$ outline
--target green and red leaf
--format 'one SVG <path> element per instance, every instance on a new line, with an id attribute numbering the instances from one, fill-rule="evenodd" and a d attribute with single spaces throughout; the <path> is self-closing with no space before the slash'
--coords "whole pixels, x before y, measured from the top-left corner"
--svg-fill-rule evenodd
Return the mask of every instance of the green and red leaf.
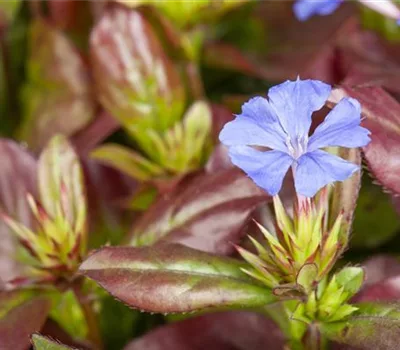
<path id="1" fill-rule="evenodd" d="M 51 301 L 46 295 L 39 295 L 33 291 L 27 290 L 19 290 L 21 291 L 4 292 L 0 292 L 0 349 L 7 349 L 24 350 L 29 348 L 30 344 L 30 337 L 32 333 L 40 331 L 44 324 L 51 306 Z"/>
<path id="2" fill-rule="evenodd" d="M 34 348 L 34 350 L 64 350 L 73 349 L 56 341 L 50 339 L 39 334 L 33 334 L 31 338 L 32 344 Z"/>
<path id="3" fill-rule="evenodd" d="M 236 243 L 242 236 L 242 228 L 247 222 L 250 215 L 257 205 L 267 201 L 269 197 L 238 169 L 232 168 L 210 174 L 201 174 L 176 187 L 173 191 L 162 196 L 154 203 L 134 226 L 132 232 L 131 244 L 135 246 L 150 245 L 162 239 L 181 243 L 194 248 L 214 253 L 226 254 L 234 250 L 232 243 Z"/>
<path id="4" fill-rule="evenodd" d="M 129 9 L 122 6 L 112 6 L 105 11 L 101 19 L 93 29 L 90 42 L 91 60 L 98 98 L 102 104 L 111 115 L 120 121 L 123 126 L 134 133 L 147 127 L 159 130 L 164 130 L 170 127 L 181 118 L 185 104 L 185 92 L 178 72 L 171 60 L 167 57 L 153 29 L 144 16 L 138 11 Z"/>
<path id="5" fill-rule="evenodd" d="M 37 171 L 37 163 L 33 156 L 18 144 L 10 140 L 0 139 L 0 156 L 2 165 L 2 169 L 0 173 L 0 211 L 16 219 L 28 227 L 32 228 L 33 220 L 26 197 L 26 193 L 32 193 L 35 197 L 37 193 L 36 175 Z M 4 223 L 0 220 L 0 235 L 1 239 L 0 252 L 0 284 L 14 278 L 21 272 L 22 264 L 17 263 L 15 257 L 17 249 L 16 240 L 14 235 Z"/>
<path id="6" fill-rule="evenodd" d="M 400 318 L 399 305 L 393 304 L 384 304 L 367 303 L 363 304 L 355 304 L 359 309 L 356 313 L 345 322 L 339 322 L 326 324 L 322 326 L 322 330 L 325 335 L 332 340 L 362 349 L 373 349 L 380 350 L 397 349 L 400 339 Z"/>
<path id="7" fill-rule="evenodd" d="M 253 307 L 265 305 L 275 300 L 271 292 L 246 275 L 240 270 L 248 265 L 235 259 L 210 254 L 189 248 L 178 244 L 162 243 L 149 247 L 136 248 L 130 247 L 107 247 L 100 249 L 83 262 L 80 268 L 81 273 L 95 281 L 115 297 L 130 306 L 146 311 L 164 313 L 186 312 L 207 309 L 218 308 L 225 309 Z"/>
<path id="8" fill-rule="evenodd" d="M 40 150 L 54 134 L 60 133 L 69 136 L 86 126 L 94 118 L 95 106 L 87 68 L 83 60 L 69 39 L 61 32 L 45 21 L 37 19 L 31 23 L 29 43 L 30 49 L 27 65 L 27 81 L 22 91 L 22 96 L 24 115 L 19 137 L 26 142 L 31 149 Z"/>

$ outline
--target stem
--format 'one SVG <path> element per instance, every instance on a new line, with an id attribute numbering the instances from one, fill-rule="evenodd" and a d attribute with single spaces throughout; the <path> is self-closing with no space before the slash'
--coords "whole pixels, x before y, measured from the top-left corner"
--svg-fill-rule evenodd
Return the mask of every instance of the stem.
<path id="1" fill-rule="evenodd" d="M 297 201 L 299 212 L 304 212 L 308 213 L 309 209 L 310 211 L 311 203 L 311 199 L 302 195 L 298 194 L 297 195 Z"/>
<path id="2" fill-rule="evenodd" d="M 321 333 L 320 332 L 317 324 L 310 324 L 306 333 L 303 341 L 305 350 L 322 350 L 326 348 L 326 343 Z"/>
<path id="3" fill-rule="evenodd" d="M 186 65 L 186 71 L 188 78 L 188 82 L 190 90 L 192 95 L 195 100 L 202 99 L 204 98 L 204 91 L 203 82 L 202 82 L 197 63 L 193 61 L 188 61 Z"/>
<path id="4" fill-rule="evenodd" d="M 84 314 L 87 323 L 88 331 L 88 340 L 95 345 L 95 348 L 99 350 L 103 349 L 102 340 L 97 318 L 96 314 L 93 308 L 92 302 L 88 299 L 86 294 L 82 290 L 82 280 L 73 286 L 73 290 L 80 305 Z"/>

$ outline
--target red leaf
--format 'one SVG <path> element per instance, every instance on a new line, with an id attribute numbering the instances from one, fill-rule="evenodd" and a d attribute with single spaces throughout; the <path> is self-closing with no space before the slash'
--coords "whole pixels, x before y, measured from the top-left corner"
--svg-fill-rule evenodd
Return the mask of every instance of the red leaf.
<path id="1" fill-rule="evenodd" d="M 368 86 L 382 86 L 393 92 L 400 93 L 400 67 L 399 63 L 400 56 L 400 52 L 397 45 L 391 45 L 378 34 L 371 31 L 365 31 L 359 30 L 347 36 L 346 40 L 340 41 L 340 58 L 342 63 L 342 67 L 346 74 L 350 72 L 351 78 L 351 83 L 355 85 Z M 353 69 L 356 69 L 360 74 L 355 75 L 351 74 Z"/>
<path id="2" fill-rule="evenodd" d="M 400 276 L 396 276 L 377 283 L 370 286 L 368 286 L 364 289 L 356 296 L 355 301 L 359 302 L 370 301 L 398 301 L 400 298 Z"/>
<path id="3" fill-rule="evenodd" d="M 295 79 L 299 74 L 302 79 L 309 78 L 322 80 L 331 84 L 337 83 L 343 78 L 341 70 L 341 63 L 338 59 L 337 52 L 338 42 L 347 38 L 350 33 L 357 29 L 357 23 L 352 17 L 355 8 L 351 5 L 344 4 L 333 14 L 329 16 L 315 16 L 306 22 L 301 22 L 294 18 L 291 3 L 264 1 L 262 6 L 257 13 L 265 21 L 266 16 L 274 17 L 267 24 L 268 37 L 274 41 L 268 44 L 270 48 L 266 58 L 265 67 L 265 74 L 271 80 L 279 82 L 288 78 Z"/>
<path id="4" fill-rule="evenodd" d="M 400 261 L 394 257 L 381 255 L 368 259 L 363 265 L 366 276 L 366 281 L 361 291 L 354 299 L 359 302 L 362 301 L 397 301 L 400 297 Z"/>
<path id="5" fill-rule="evenodd" d="M 143 245 L 152 244 L 159 240 L 164 238 L 169 241 L 178 242 L 200 250 L 222 254 L 227 254 L 234 250 L 232 244 L 238 241 L 242 234 L 242 229 L 255 207 L 268 200 L 267 194 L 258 187 L 242 172 L 237 167 L 210 174 L 202 174 L 175 188 L 174 191 L 161 197 L 154 203 L 133 228 L 131 245 Z"/>
<path id="6" fill-rule="evenodd" d="M 205 64 L 218 69 L 235 71 L 259 78 L 263 77 L 264 73 L 263 67 L 260 63 L 249 57 L 234 46 L 230 44 L 213 42 L 211 43 L 206 43 L 204 50 L 204 55 L 203 59 Z"/>
<path id="7" fill-rule="evenodd" d="M 222 171 L 233 168 L 234 166 L 229 157 L 228 151 L 227 147 L 220 143 L 215 148 L 213 152 L 210 156 L 205 166 L 205 170 L 209 173 L 214 173 L 220 171 Z"/>
<path id="8" fill-rule="evenodd" d="M 234 116 L 232 112 L 228 109 L 222 105 L 217 104 L 213 104 L 211 105 L 212 117 L 212 124 L 213 128 L 212 129 L 212 137 L 215 143 L 219 143 L 219 134 L 221 131 L 224 125 L 232 120 L 233 120 Z"/>
<path id="9" fill-rule="evenodd" d="M 97 115 L 93 122 L 73 136 L 72 141 L 78 153 L 82 155 L 85 155 L 95 148 L 99 144 L 103 141 L 114 132 L 120 128 L 120 124 L 106 112 L 103 111 Z"/>
<path id="10" fill-rule="evenodd" d="M 144 336 L 128 344 L 123 350 L 140 350 L 144 349 L 161 350 L 167 349 L 182 350 L 198 350 L 202 349 L 215 350 L 230 350 L 283 349 L 284 345 L 283 335 L 275 324 L 270 320 L 259 314 L 247 312 L 226 312 L 206 315 L 196 317 L 164 326 L 150 332 Z"/>
<path id="11" fill-rule="evenodd" d="M 371 285 L 382 281 L 388 278 L 394 277 L 400 274 L 400 259 L 396 258 L 389 255 L 385 255 L 381 254 L 370 258 L 362 264 L 365 272 L 366 278 L 364 285 Z"/>
<path id="12" fill-rule="evenodd" d="M 82 162 L 84 173 L 89 213 L 89 234 L 91 246 L 97 247 L 110 241 L 115 244 L 119 242 L 122 236 L 129 228 L 132 222 L 132 214 L 123 209 L 121 205 L 122 200 L 132 194 L 136 187 L 136 182 L 116 170 L 98 163 L 89 159 L 83 159 Z"/>

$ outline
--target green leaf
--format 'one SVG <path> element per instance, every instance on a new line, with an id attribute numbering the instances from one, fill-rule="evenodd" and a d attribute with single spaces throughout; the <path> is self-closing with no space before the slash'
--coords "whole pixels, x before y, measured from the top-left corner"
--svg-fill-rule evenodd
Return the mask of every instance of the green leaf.
<path id="1" fill-rule="evenodd" d="M 139 211 L 143 211 L 147 210 L 157 197 L 158 192 L 156 188 L 150 185 L 148 186 L 144 185 L 144 186 L 138 188 L 132 196 L 125 201 L 125 206 L 130 209 Z"/>
<path id="2" fill-rule="evenodd" d="M 87 336 L 88 330 L 85 317 L 82 308 L 77 299 L 75 293 L 71 290 L 59 294 L 56 304 L 52 309 L 50 314 L 51 318 L 55 321 L 71 336 L 75 339 L 83 339 Z"/>
<path id="3" fill-rule="evenodd" d="M 10 292 L 0 292 L 0 349 L 25 349 L 29 347 L 31 334 L 41 329 L 48 315 L 51 305 L 51 299 L 45 294 L 40 295 L 37 291 L 31 290 L 18 290 Z"/>
<path id="4" fill-rule="evenodd" d="M 31 338 L 32 343 L 34 348 L 34 350 L 64 350 L 73 349 L 50 339 L 39 334 L 33 334 Z"/>
<path id="5" fill-rule="evenodd" d="M 136 331 L 138 327 L 142 326 L 142 319 L 144 315 L 151 316 L 148 314 L 144 314 L 134 310 L 119 302 L 109 295 L 106 295 L 101 301 L 101 307 L 99 317 L 102 335 L 107 349 L 122 349 L 132 338 L 134 329 Z"/>
<path id="6" fill-rule="evenodd" d="M 105 144 L 94 150 L 91 154 L 92 157 L 102 163 L 110 166 L 136 179 L 144 181 L 164 174 L 164 170 L 156 164 L 148 160 L 132 150 L 117 144 Z"/>
<path id="7" fill-rule="evenodd" d="M 161 166 L 157 173 L 162 173 L 164 168 L 166 172 L 179 174 L 198 169 L 205 161 L 211 146 L 210 141 L 211 126 L 212 122 L 211 111 L 207 103 L 200 101 L 196 101 L 186 112 L 182 121 L 178 121 L 170 128 L 163 133 L 159 133 L 152 129 L 144 131 L 139 128 L 130 130 L 134 133 L 134 137 L 142 149 L 153 162 Z M 153 176 L 160 175 L 150 169 L 144 169 L 143 178 L 147 179 Z M 155 167 L 156 165 L 142 158 L 139 159 L 141 163 L 148 162 L 147 168 L 151 165 Z M 109 159 L 113 162 L 111 154 Z M 140 157 L 135 154 L 135 158 Z M 137 164 L 138 159 L 134 159 Z M 138 173 L 136 177 L 140 178 Z M 132 172 L 132 176 L 136 175 Z M 121 169 L 124 166 L 120 165 Z"/>
<path id="8" fill-rule="evenodd" d="M 326 323 L 322 325 L 322 332 L 332 340 L 352 346 L 364 349 L 384 350 L 391 349 L 397 349 L 400 341 L 400 308 L 399 304 L 362 303 L 353 305 L 359 309 L 345 322 Z"/>
<path id="9" fill-rule="evenodd" d="M 396 42 L 396 43 L 400 42 L 400 30 L 397 23 L 395 19 L 389 18 L 376 11 L 369 8 L 365 6 L 360 6 L 361 10 L 362 25 L 369 30 L 373 30 L 377 32 L 384 37 L 390 41 Z"/>
<path id="10" fill-rule="evenodd" d="M 242 272 L 240 268 L 245 268 L 250 265 L 234 259 L 209 254 L 176 244 L 166 243 L 159 243 L 154 246 L 138 248 L 124 247 L 106 247 L 97 251 L 84 261 L 80 268 L 81 273 L 97 282 L 105 289 L 118 299 L 131 306 L 142 310 L 161 313 L 184 312 L 213 308 L 226 308 L 230 309 L 265 305 L 275 300 L 270 290 L 262 286 Z"/>
<path id="11" fill-rule="evenodd" d="M 54 220 L 58 220 L 58 228 L 61 233 L 55 239 L 63 240 L 62 234 L 71 236 L 69 239 L 64 239 L 66 246 L 60 247 L 69 253 L 74 247 L 78 240 L 80 244 L 79 248 L 82 253 L 86 250 L 87 211 L 86 196 L 85 192 L 83 174 L 79 159 L 73 148 L 65 137 L 61 135 L 56 135 L 51 140 L 42 153 L 39 159 L 38 170 L 38 174 L 40 201 L 48 215 Z M 69 227 L 65 228 L 63 221 L 67 222 Z"/>
<path id="12" fill-rule="evenodd" d="M 359 267 L 344 267 L 340 272 L 336 274 L 336 281 L 340 287 L 343 287 L 346 292 L 352 296 L 359 291 L 364 281 L 364 270 Z"/>
<path id="13" fill-rule="evenodd" d="M 146 5 L 150 4 L 154 6 L 159 10 L 177 26 L 182 28 L 188 26 L 194 25 L 204 21 L 215 20 L 228 11 L 249 1 L 247 0 L 238 0 L 234 1 L 228 0 L 224 0 L 216 2 L 212 0 L 198 0 L 194 1 L 180 0 L 169 1 L 147 0 L 118 0 L 118 2 L 132 8 L 135 8 L 141 5 Z"/>
<path id="14" fill-rule="evenodd" d="M 307 293 L 308 293 L 315 287 L 315 283 L 318 275 L 318 269 L 316 265 L 314 264 L 307 264 L 303 265 L 298 273 L 296 282 L 303 287 L 306 292 Z"/>

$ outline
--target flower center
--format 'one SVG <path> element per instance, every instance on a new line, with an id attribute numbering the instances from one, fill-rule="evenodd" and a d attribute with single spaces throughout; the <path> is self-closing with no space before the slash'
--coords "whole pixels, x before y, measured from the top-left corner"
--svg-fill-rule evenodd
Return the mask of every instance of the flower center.
<path id="1" fill-rule="evenodd" d="M 288 136 L 286 139 L 286 144 L 288 148 L 290 155 L 295 159 L 297 159 L 304 154 L 307 150 L 308 136 L 297 136 L 297 137 L 293 139 Z"/>

